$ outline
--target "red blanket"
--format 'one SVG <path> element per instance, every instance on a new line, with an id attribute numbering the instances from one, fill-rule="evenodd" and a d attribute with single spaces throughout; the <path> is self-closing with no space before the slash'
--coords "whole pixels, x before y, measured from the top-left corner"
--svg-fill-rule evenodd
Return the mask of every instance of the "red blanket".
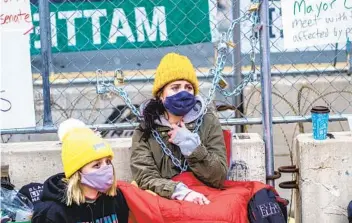
<path id="1" fill-rule="evenodd" d="M 178 222 L 187 223 L 247 223 L 247 205 L 252 196 L 259 190 L 265 188 L 271 188 L 270 186 L 257 182 L 250 181 L 248 182 L 242 182 L 226 181 L 223 190 L 214 189 L 207 186 L 194 177 L 193 173 L 187 172 L 174 177 L 173 180 L 185 183 L 189 188 L 205 195 L 212 202 L 208 205 L 199 205 L 184 201 L 179 201 L 166 199 L 159 196 L 154 196 L 130 184 L 123 182 L 119 182 L 118 186 L 126 198 L 128 205 L 135 218 L 138 223 L 174 223 Z"/>

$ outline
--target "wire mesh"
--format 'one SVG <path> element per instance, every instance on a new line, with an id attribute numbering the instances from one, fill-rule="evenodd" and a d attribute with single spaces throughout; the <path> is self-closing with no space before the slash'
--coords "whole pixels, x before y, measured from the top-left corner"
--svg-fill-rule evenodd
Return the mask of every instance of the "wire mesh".
<path id="1" fill-rule="evenodd" d="M 50 83 L 50 97 L 53 126 L 44 126 L 44 99 L 48 95 L 43 95 L 42 66 L 38 0 L 31 0 L 32 20 L 34 26 L 30 33 L 31 57 L 37 127 L 30 129 L 10 129 L 1 133 L 2 142 L 6 142 L 56 139 L 55 131 L 58 124 L 70 117 L 76 118 L 99 129 L 103 137 L 130 137 L 137 119 L 119 96 L 111 93 L 102 95 L 96 93 L 96 70 L 102 70 L 104 76 L 112 82 L 116 68 L 122 70 L 125 77 L 123 88 L 128 94 L 133 104 L 137 106 L 152 97 L 151 92 L 155 70 L 161 58 L 168 52 L 175 52 L 188 56 L 194 65 L 200 82 L 201 95 L 206 97 L 211 87 L 212 76 L 208 71 L 216 66 L 217 48 L 220 33 L 227 31 L 234 19 L 235 6 L 239 6 L 240 17 L 245 14 L 253 2 L 249 0 L 174 0 L 170 1 L 162 0 L 155 1 L 139 0 L 120 1 L 106 0 L 50 0 L 47 18 L 51 26 Z M 334 123 L 330 123 L 329 131 L 347 130 L 347 123 L 343 121 L 348 114 L 352 114 L 352 79 L 350 75 L 352 70 L 351 44 L 334 44 L 289 50 L 284 48 L 280 1 L 272 0 L 268 11 L 271 71 L 272 75 L 272 86 L 273 122 L 277 124 L 273 127 L 275 159 L 276 168 L 280 165 L 294 162 L 294 139 L 297 134 L 311 131 L 311 125 L 303 122 L 309 121 L 310 109 L 316 105 L 324 105 L 330 108 Z M 237 99 L 225 97 L 218 92 L 214 100 L 222 125 L 241 125 L 244 132 L 262 133 L 262 97 L 260 81 L 260 73 L 261 51 L 259 42 L 254 45 L 255 59 L 254 64 L 251 57 L 253 38 L 253 22 L 248 18 L 240 23 L 240 35 L 233 38 L 223 72 L 223 76 L 229 85 L 229 90 L 233 90 L 246 75 L 255 69 L 252 74 L 252 82 L 247 85 Z M 26 134 L 20 137 L 15 133 Z"/>
<path id="2" fill-rule="evenodd" d="M 188 56 L 194 64 L 201 83 L 201 93 L 205 98 L 210 88 L 211 76 L 208 71 L 214 66 L 219 33 L 226 32 L 233 20 L 232 13 L 234 2 L 221 0 L 194 0 L 190 1 L 180 0 L 169 1 L 161 0 L 154 2 L 146 1 L 76 0 L 72 1 L 60 0 L 53 0 L 49 2 L 50 8 L 48 18 L 51 25 L 50 85 L 51 93 L 51 106 L 54 128 L 61 122 L 70 117 L 78 118 L 90 125 L 102 128 L 107 124 L 121 125 L 137 121 L 118 95 L 97 95 L 95 88 L 95 71 L 101 69 L 105 76 L 112 78 L 116 69 L 122 69 L 126 78 L 124 88 L 128 93 L 133 103 L 137 106 L 151 97 L 151 89 L 155 70 L 162 56 L 169 52 L 176 52 Z M 304 49 L 286 50 L 283 46 L 283 38 L 280 1 L 270 1 L 269 18 L 269 33 L 271 50 L 273 115 L 275 120 L 281 119 L 283 123 L 289 116 L 291 121 L 302 122 L 302 118 L 309 114 L 309 109 L 316 104 L 328 105 L 334 114 L 352 114 L 351 95 L 351 78 L 347 73 L 348 67 L 345 44 L 329 45 Z M 235 105 L 232 97 L 225 97 L 218 93 L 214 101 L 217 105 L 221 104 L 229 110 L 218 113 L 223 123 L 244 125 L 244 131 L 261 132 L 260 126 L 246 125 L 260 123 L 261 114 L 260 49 L 258 42 L 255 46 L 256 56 L 255 65 L 256 72 L 253 76 L 253 81 L 243 90 L 240 103 Z M 37 124 L 36 132 L 46 132 L 43 126 L 43 116 L 42 69 L 38 1 L 31 0 L 33 29 L 29 34 L 31 39 L 31 54 L 36 116 Z M 227 59 L 223 73 L 232 90 L 237 84 L 232 80 L 251 71 L 251 54 L 252 23 L 249 19 L 241 23 L 241 35 L 240 42 L 234 43 L 235 48 L 230 48 L 229 59 L 239 44 L 242 56 L 239 61 Z M 131 136 L 132 130 L 120 130 L 113 131 L 103 131 L 105 137 L 117 137 Z M 240 15 L 244 15 L 252 3 L 250 0 L 240 0 Z M 298 132 L 309 131 L 309 125 L 299 124 L 291 134 L 293 136 Z M 345 124 L 341 123 L 331 129 L 345 128 Z M 241 66 L 242 74 L 235 72 L 237 66 Z M 236 117 L 233 112 L 237 109 L 241 115 Z"/>

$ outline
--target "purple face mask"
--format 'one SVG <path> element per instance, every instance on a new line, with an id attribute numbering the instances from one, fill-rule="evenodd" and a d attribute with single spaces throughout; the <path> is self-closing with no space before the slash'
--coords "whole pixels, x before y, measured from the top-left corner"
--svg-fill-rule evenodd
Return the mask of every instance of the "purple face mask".
<path id="1" fill-rule="evenodd" d="M 107 165 L 95 171 L 88 173 L 80 173 L 81 175 L 81 183 L 88 186 L 93 188 L 100 192 L 104 193 L 112 186 L 113 182 L 113 166 L 111 165 Z"/>

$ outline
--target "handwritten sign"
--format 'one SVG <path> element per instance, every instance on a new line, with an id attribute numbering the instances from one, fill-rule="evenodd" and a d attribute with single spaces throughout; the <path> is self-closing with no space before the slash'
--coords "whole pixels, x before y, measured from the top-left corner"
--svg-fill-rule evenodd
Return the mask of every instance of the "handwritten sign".
<path id="1" fill-rule="evenodd" d="M 29 0 L 0 0 L 1 4 L 0 9 L 0 26 L 2 30 L 23 30 L 32 28 L 31 13 L 30 4 Z"/>
<path id="2" fill-rule="evenodd" d="M 285 48 L 299 48 L 327 44 L 341 43 L 346 44 L 348 38 L 352 39 L 352 0 L 281 0 L 284 42 Z"/>
<path id="3" fill-rule="evenodd" d="M 0 9 L 0 21 L 1 43 L 1 63 L 0 74 L 1 78 L 0 101 L 0 123 L 1 129 L 20 128 L 31 127 L 35 126 L 35 117 L 33 92 L 30 51 L 29 37 L 26 33 L 32 26 L 30 12 L 30 5 L 29 1 L 19 0 L 0 0 L 1 4 Z"/>

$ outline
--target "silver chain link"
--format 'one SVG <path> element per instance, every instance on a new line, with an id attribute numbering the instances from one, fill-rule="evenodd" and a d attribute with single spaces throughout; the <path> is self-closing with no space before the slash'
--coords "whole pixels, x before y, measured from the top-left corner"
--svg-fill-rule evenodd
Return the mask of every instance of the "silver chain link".
<path id="1" fill-rule="evenodd" d="M 218 55 L 216 59 L 216 65 L 215 69 L 210 69 L 209 73 L 213 75 L 212 84 L 207 98 L 205 104 L 205 109 L 202 115 L 197 119 L 195 127 L 192 133 L 197 133 L 200 127 L 203 123 L 204 116 L 207 112 L 210 104 L 214 96 L 217 89 L 226 97 L 237 95 L 241 93 L 243 89 L 251 80 L 252 75 L 255 71 L 255 48 L 257 41 L 257 34 L 258 30 L 255 30 L 257 23 L 258 25 L 257 11 L 253 12 L 248 12 L 241 17 L 233 21 L 230 27 L 227 31 L 222 34 L 217 50 L 218 50 Z M 252 32 L 251 43 L 252 51 L 250 57 L 252 65 L 252 69 L 250 74 L 246 75 L 244 81 L 232 92 L 228 92 L 222 89 L 218 86 L 225 64 L 228 52 L 228 44 L 230 41 L 235 25 L 251 18 L 252 16 Z M 98 77 L 102 76 L 102 71 L 98 69 L 97 74 L 97 93 L 101 94 L 106 93 L 110 91 L 117 92 L 124 101 L 127 107 L 129 107 L 134 115 L 136 116 L 139 121 L 142 121 L 142 117 L 139 111 L 133 104 L 127 93 L 123 88 L 117 87 L 111 83 L 106 83 Z M 179 168 L 181 172 L 185 172 L 188 168 L 188 165 L 185 159 L 182 165 L 181 160 L 177 158 L 173 155 L 171 151 L 166 145 L 162 139 L 160 135 L 156 130 L 152 129 L 152 134 L 155 139 L 162 149 L 165 155 L 169 157 L 174 165 Z"/>
<path id="2" fill-rule="evenodd" d="M 231 92 L 224 90 L 217 85 L 217 89 L 223 96 L 228 97 L 236 96 L 242 93 L 245 86 L 252 81 L 252 78 L 256 71 L 255 61 L 255 57 L 256 45 L 257 45 L 260 26 L 259 23 L 258 10 L 250 12 L 249 11 L 241 17 L 233 21 L 229 29 L 226 34 L 227 35 L 223 34 L 218 46 L 218 50 L 220 59 L 226 61 L 227 56 L 228 52 L 228 45 L 227 43 L 231 42 L 232 35 L 235 25 L 249 19 L 253 20 L 252 21 L 252 30 L 251 28 L 252 34 L 250 40 L 251 49 L 250 58 L 251 66 L 251 70 L 248 74 L 244 75 L 244 79 L 241 84 L 240 84 Z M 216 81 L 216 85 L 219 81 L 224 67 L 221 69 L 217 69 L 214 75 L 218 75 L 220 77 Z M 222 61 L 218 64 L 222 64 Z M 214 80 L 213 83 L 214 85 Z"/>
<path id="3" fill-rule="evenodd" d="M 183 166 L 181 161 L 173 155 L 171 151 L 166 145 L 162 139 L 158 131 L 152 129 L 152 134 L 155 139 L 157 142 L 161 147 L 165 155 L 166 154 L 170 158 L 173 164 L 177 167 L 183 172 L 187 170 L 188 166 L 186 160 L 184 161 Z M 132 110 L 132 113 L 136 116 L 139 121 L 142 121 L 142 117 L 139 111 L 133 104 L 125 90 L 121 88 L 119 88 L 111 84 L 109 84 L 103 83 L 102 85 L 108 89 L 110 91 L 112 91 L 117 92 L 124 101 L 128 107 Z"/>
<path id="4" fill-rule="evenodd" d="M 182 164 L 181 160 L 175 157 L 172 153 L 170 149 L 169 149 L 161 138 L 159 132 L 153 129 L 152 132 L 153 137 L 154 137 L 163 150 L 163 151 L 167 156 L 171 158 L 172 163 L 182 171 L 180 172 L 184 172 L 187 171 L 188 167 L 187 161 L 185 159 L 182 166 Z"/>
<path id="5" fill-rule="evenodd" d="M 252 76 L 255 72 L 255 47 L 257 43 L 257 36 L 258 30 L 255 29 L 259 22 L 258 15 L 258 11 L 248 12 L 247 12 L 241 17 L 233 21 L 230 27 L 227 32 L 222 34 L 217 50 L 218 50 L 218 54 L 216 60 L 216 65 L 215 69 L 212 69 L 208 72 L 213 75 L 212 85 L 209 91 L 208 96 L 205 103 L 206 104 L 206 108 L 204 112 L 200 118 L 196 122 L 195 132 L 199 132 L 198 131 L 203 122 L 203 118 L 207 111 L 210 104 L 213 99 L 216 90 L 219 90 L 221 94 L 222 94 L 226 97 L 235 96 L 241 93 L 244 87 L 252 80 Z M 230 42 L 233 31 L 236 24 L 243 22 L 251 18 L 252 16 L 252 28 L 251 47 L 252 47 L 250 59 L 251 59 L 252 67 L 251 72 L 245 76 L 244 81 L 239 85 L 232 92 L 228 92 L 220 88 L 218 84 L 221 78 L 222 72 L 224 68 L 228 52 L 228 43 Z"/>

